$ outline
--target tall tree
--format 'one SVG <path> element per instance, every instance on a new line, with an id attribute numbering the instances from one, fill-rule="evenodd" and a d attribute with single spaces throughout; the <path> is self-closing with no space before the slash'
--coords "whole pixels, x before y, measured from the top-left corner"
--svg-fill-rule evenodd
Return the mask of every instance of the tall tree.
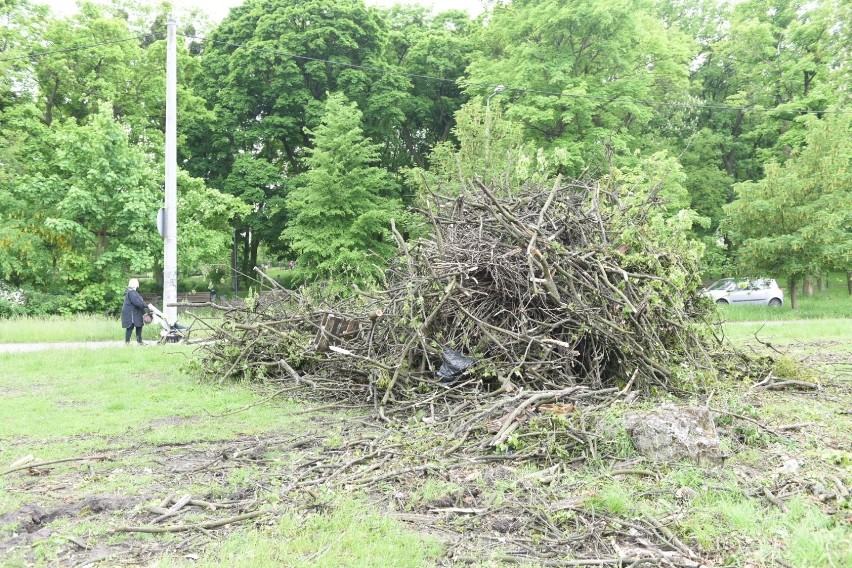
<path id="1" fill-rule="evenodd" d="M 343 91 L 365 109 L 365 126 L 368 132 L 379 131 L 386 132 L 398 126 L 403 118 L 399 103 L 406 95 L 407 80 L 389 73 L 373 72 L 368 68 L 385 68 L 384 55 L 387 32 L 378 10 L 365 8 L 363 0 L 250 0 L 232 10 L 204 44 L 202 59 L 205 73 L 198 78 L 199 91 L 210 103 L 216 114 L 216 121 L 209 125 L 209 132 L 198 132 L 195 155 L 206 160 L 195 160 L 194 171 L 219 187 L 223 187 L 237 151 L 251 152 L 295 174 L 302 169 L 302 149 L 310 144 L 304 129 L 318 125 L 326 92 Z"/>
<path id="2" fill-rule="evenodd" d="M 510 101 L 506 114 L 523 125 L 525 139 L 553 154 L 558 148 L 561 153 L 561 171 L 575 176 L 588 167 L 602 169 L 613 157 L 630 159 L 633 150 L 639 146 L 644 129 L 655 111 L 642 101 L 676 99 L 686 88 L 688 53 L 679 34 L 666 31 L 650 13 L 650 5 L 642 0 L 581 0 L 567 3 L 557 0 L 516 0 L 497 4 L 481 35 L 478 54 L 469 67 L 468 92 L 489 96 L 495 84 L 504 84 L 511 88 L 500 96 Z"/>
<path id="3" fill-rule="evenodd" d="M 277 166 L 262 158 L 256 157 L 249 153 L 240 153 L 235 157 L 230 175 L 226 179 L 223 191 L 241 200 L 250 212 L 242 216 L 239 224 L 235 227 L 238 234 L 245 233 L 247 238 L 242 239 L 242 272 L 250 274 L 253 267 L 257 265 L 258 248 L 261 242 L 277 245 L 282 226 L 278 223 L 283 219 L 279 213 L 283 203 L 283 178 Z M 273 250 L 279 250 L 273 246 Z"/>
<path id="4" fill-rule="evenodd" d="M 256 250 L 264 241 L 275 249 L 282 226 L 271 226 L 286 220 L 286 214 L 272 217 L 270 204 L 282 201 L 289 179 L 304 170 L 306 150 L 313 142 L 306 132 L 320 123 L 327 92 L 343 91 L 364 110 L 364 131 L 383 142 L 378 148 L 385 163 L 397 163 L 401 146 L 398 133 L 404 118 L 402 107 L 411 83 L 403 77 L 382 71 L 390 69 L 386 62 L 387 29 L 379 11 L 365 6 L 363 0 L 249 0 L 233 10 L 203 43 L 202 62 L 204 72 L 197 77 L 198 92 L 209 101 L 213 119 L 194 128 L 188 150 L 193 158 L 186 164 L 193 175 L 204 178 L 210 186 L 244 196 L 258 211 L 244 228 L 251 231 L 251 237 L 243 240 L 243 260 L 249 264 L 256 256 Z M 265 173 L 247 176 L 244 167 L 249 159 Z M 257 185 L 257 177 L 267 177 L 271 166 L 279 179 Z M 260 187 L 265 195 L 263 201 L 256 201 Z"/>
<path id="5" fill-rule="evenodd" d="M 802 120 L 807 131 L 805 148 L 782 165 L 774 162 L 766 166 L 766 177 L 756 182 L 744 182 L 736 185 L 737 199 L 725 208 L 728 217 L 726 223 L 732 239 L 740 246 L 739 259 L 744 268 L 787 277 L 793 310 L 797 308 L 796 285 L 804 277 L 818 275 L 829 269 L 852 270 L 852 175 L 852 119 L 846 114 L 839 113 L 822 120 L 810 116 Z"/>
<path id="6" fill-rule="evenodd" d="M 73 298 L 72 306 L 78 310 L 101 309 L 128 273 L 150 270 L 155 252 L 160 246 L 153 221 L 161 199 L 150 156 L 129 144 L 125 128 L 114 120 L 111 106 L 102 103 L 99 112 L 82 126 L 72 119 L 56 123 L 40 137 L 37 152 L 30 155 L 35 163 L 6 191 L 5 212 L 26 245 L 10 255 L 19 263 L 10 265 L 3 276 L 21 284 L 38 284 L 40 280 L 62 286 Z M 41 262 L 37 267 L 30 264 L 34 260 Z"/>
<path id="7" fill-rule="evenodd" d="M 364 136 L 361 124 L 362 114 L 355 103 L 349 103 L 341 93 L 327 98 L 325 113 L 319 126 L 309 133 L 314 144 L 306 159 L 308 170 L 300 176 L 298 183 L 286 197 L 291 220 L 281 236 L 299 256 L 297 261 L 301 267 L 318 277 L 339 277 L 344 274 L 351 279 L 372 280 L 380 278 L 382 264 L 396 248 L 390 229 L 390 219 L 401 217 L 402 209 L 395 182 L 387 171 L 375 165 L 379 157 L 379 148 Z"/>
<path id="8" fill-rule="evenodd" d="M 392 66 L 411 76 L 410 96 L 402 100 L 404 118 L 397 137 L 390 132 L 382 134 L 384 144 L 395 144 L 399 138 L 401 156 L 396 160 L 396 164 L 407 165 L 413 163 L 422 168 L 426 165 L 426 156 L 435 145 L 448 139 L 454 122 L 454 114 L 468 98 L 462 91 L 456 80 L 464 75 L 474 49 L 473 35 L 478 29 L 465 11 L 453 10 L 432 16 L 426 7 L 397 4 L 386 12 L 390 39 L 387 58 Z M 388 164 L 391 168 L 396 169 L 395 164 Z"/>

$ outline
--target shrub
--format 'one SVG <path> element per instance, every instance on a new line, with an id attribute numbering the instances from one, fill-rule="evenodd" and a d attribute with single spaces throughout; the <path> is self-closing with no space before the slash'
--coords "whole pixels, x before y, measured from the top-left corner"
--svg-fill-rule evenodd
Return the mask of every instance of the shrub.
<path id="1" fill-rule="evenodd" d="M 0 282 L 0 317 L 5 318 L 20 315 L 24 315 L 26 312 L 25 303 L 26 305 L 26 298 L 23 290 L 11 286 L 3 282 Z"/>

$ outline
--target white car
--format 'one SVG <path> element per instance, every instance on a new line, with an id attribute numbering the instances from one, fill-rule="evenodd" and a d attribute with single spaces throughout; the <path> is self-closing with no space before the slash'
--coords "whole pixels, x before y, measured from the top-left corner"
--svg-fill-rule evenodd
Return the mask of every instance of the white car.
<path id="1" fill-rule="evenodd" d="M 725 278 L 714 283 L 701 292 L 711 298 L 718 304 L 725 305 L 766 305 L 774 307 L 783 306 L 784 293 L 774 279 L 764 278 Z"/>

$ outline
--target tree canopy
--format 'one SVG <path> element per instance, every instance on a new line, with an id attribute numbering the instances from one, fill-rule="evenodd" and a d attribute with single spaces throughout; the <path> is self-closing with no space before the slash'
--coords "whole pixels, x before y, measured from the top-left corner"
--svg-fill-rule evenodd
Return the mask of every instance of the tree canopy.
<path id="1" fill-rule="evenodd" d="M 312 277 L 375 279 L 395 243 L 389 221 L 411 222 L 420 191 L 461 192 L 470 177 L 499 185 L 564 175 L 635 187 L 666 200 L 668 219 L 689 224 L 708 278 L 739 268 L 794 280 L 849 268 L 848 131 L 850 92 L 850 5 L 839 0 L 717 2 L 713 0 L 520 0 L 492 2 L 476 20 L 458 9 L 437 14 L 416 6 L 373 7 L 360 0 L 247 0 L 216 24 L 197 11 L 178 12 L 178 134 L 181 272 L 230 263 L 234 234 L 238 239 L 240 268 L 247 272 L 263 259 L 293 259 Z M 8 285 L 69 296 L 68 310 L 104 309 L 129 275 L 160 271 L 162 245 L 152 220 L 161 203 L 165 112 L 165 21 L 171 7 L 154 0 L 83 2 L 71 16 L 58 16 L 28 0 L 9 0 L 0 7 L 0 278 Z"/>

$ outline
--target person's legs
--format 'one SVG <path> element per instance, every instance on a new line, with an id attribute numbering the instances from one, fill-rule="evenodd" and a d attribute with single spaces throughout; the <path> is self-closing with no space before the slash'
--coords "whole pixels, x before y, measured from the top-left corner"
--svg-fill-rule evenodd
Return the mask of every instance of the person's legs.
<path id="1" fill-rule="evenodd" d="M 142 329 L 144 329 L 140 326 L 135 328 L 136 332 L 136 337 L 137 343 L 142 344 L 143 344 L 142 335 Z"/>
<path id="2" fill-rule="evenodd" d="M 132 332 L 132 330 L 133 326 L 128 326 L 125 330 L 125 344 L 129 344 Z"/>

